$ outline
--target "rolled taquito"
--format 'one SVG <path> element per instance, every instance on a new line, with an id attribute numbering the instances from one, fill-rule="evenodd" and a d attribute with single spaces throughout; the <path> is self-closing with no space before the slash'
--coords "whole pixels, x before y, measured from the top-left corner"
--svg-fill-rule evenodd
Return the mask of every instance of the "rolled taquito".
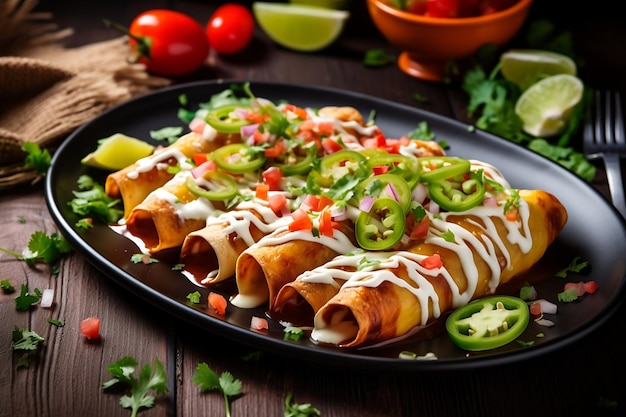
<path id="1" fill-rule="evenodd" d="M 110 197 L 121 198 L 124 209 L 124 218 L 128 218 L 133 208 L 140 204 L 151 192 L 162 186 L 176 175 L 169 169 L 178 165 L 185 170 L 193 167 L 188 161 L 194 154 L 210 152 L 231 141 L 241 140 L 233 135 L 222 135 L 214 131 L 201 135 L 192 132 L 181 137 L 169 146 L 157 150 L 151 155 L 141 159 L 129 166 L 108 175 L 105 182 L 105 191 Z"/>
<path id="2" fill-rule="evenodd" d="M 207 219 L 205 226 L 198 230 L 191 233 L 184 239 L 181 250 L 180 261 L 184 265 L 185 271 L 191 274 L 196 282 L 202 285 L 210 285 L 234 276 L 237 259 L 243 251 L 274 231 L 291 221 L 289 217 L 281 217 L 272 210 L 266 200 L 255 199 L 241 202 L 233 209 L 223 213 L 216 217 Z"/>
<path id="3" fill-rule="evenodd" d="M 271 310 L 279 290 L 286 284 L 292 281 L 299 275 L 329 261 L 340 253 L 356 250 L 354 239 L 354 233 L 351 220 L 337 223 L 332 236 L 326 236 L 315 234 L 308 230 L 296 231 L 289 231 L 287 227 L 282 228 L 264 238 L 243 252 L 237 260 L 235 276 L 239 293 L 232 300 L 233 304 L 243 308 L 253 308 L 268 302 Z"/>
<path id="4" fill-rule="evenodd" d="M 566 210 L 554 195 L 541 190 L 520 190 L 519 194 L 518 219 L 513 221 L 506 218 L 500 206 L 479 206 L 465 213 L 443 212 L 431 218 L 431 227 L 425 240 L 405 250 L 390 252 L 363 252 L 350 256 L 344 256 L 340 262 L 318 271 L 318 281 L 334 286 L 329 280 L 340 281 L 346 277 L 346 271 L 353 271 L 337 293 L 316 312 L 311 338 L 321 343 L 328 343 L 347 348 L 374 345 L 405 337 L 417 331 L 446 312 L 464 305 L 475 299 L 494 293 L 502 286 L 529 270 L 542 256 L 564 226 L 567 220 Z M 441 261 L 439 266 L 426 265 L 425 260 L 437 255 Z M 364 264 L 369 267 L 359 269 Z"/>
<path id="5" fill-rule="evenodd" d="M 164 185 L 151 192 L 144 200 L 132 210 L 125 222 L 126 228 L 129 233 L 143 242 L 146 248 L 151 254 L 155 255 L 162 251 L 180 247 L 188 234 L 205 226 L 208 218 L 215 217 L 221 214 L 225 209 L 224 203 L 220 201 L 210 201 L 191 192 L 187 185 L 187 180 L 202 181 L 201 179 L 193 179 L 191 171 L 185 170 L 179 172 Z"/>

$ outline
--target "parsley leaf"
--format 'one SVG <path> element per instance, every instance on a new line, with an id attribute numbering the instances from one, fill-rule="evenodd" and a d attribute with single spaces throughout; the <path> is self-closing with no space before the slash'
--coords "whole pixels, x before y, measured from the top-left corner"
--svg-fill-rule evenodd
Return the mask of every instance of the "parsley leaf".
<path id="1" fill-rule="evenodd" d="M 10 294 L 15 292 L 15 288 L 13 287 L 8 279 L 2 279 L 4 280 L 0 280 L 0 287 L 5 294 Z"/>
<path id="2" fill-rule="evenodd" d="M 80 191 L 73 191 L 74 198 L 68 203 L 74 213 L 84 217 L 94 216 L 107 224 L 111 224 L 116 222 L 123 216 L 123 210 L 117 207 L 120 202 L 120 199 L 113 199 L 107 195 L 103 187 L 87 175 L 82 175 L 77 179 L 77 184 Z M 85 227 L 85 223 L 80 223 L 79 227 Z"/>
<path id="3" fill-rule="evenodd" d="M 139 377 L 137 380 L 133 375 L 138 364 L 134 358 L 130 357 L 124 357 L 119 360 L 108 367 L 108 371 L 114 375 L 114 378 L 104 383 L 102 388 L 107 389 L 119 383 L 127 384 L 130 389 L 130 395 L 125 395 L 120 398 L 120 405 L 124 408 L 131 408 L 131 417 L 135 417 L 141 408 L 148 408 L 153 406 L 155 401 L 155 396 L 148 393 L 152 391 L 157 394 L 163 394 L 167 392 L 167 386 L 166 375 L 162 363 L 157 359 L 155 359 L 154 368 L 154 373 L 151 364 L 145 364 L 139 373 Z"/>
<path id="4" fill-rule="evenodd" d="M 292 403 L 292 395 L 291 393 L 286 396 L 285 401 L 285 406 L 284 417 L 303 417 L 320 416 L 321 414 L 319 410 L 315 408 L 309 403 L 303 404 Z"/>
<path id="5" fill-rule="evenodd" d="M 232 397 L 241 394 L 242 390 L 242 383 L 240 380 L 236 379 L 228 372 L 224 372 L 218 377 L 216 373 L 205 363 L 199 363 L 192 377 L 192 381 L 198 386 L 201 392 L 215 389 L 221 392 L 224 398 L 225 404 L 226 417 L 230 417 L 230 412 L 229 397 Z"/>

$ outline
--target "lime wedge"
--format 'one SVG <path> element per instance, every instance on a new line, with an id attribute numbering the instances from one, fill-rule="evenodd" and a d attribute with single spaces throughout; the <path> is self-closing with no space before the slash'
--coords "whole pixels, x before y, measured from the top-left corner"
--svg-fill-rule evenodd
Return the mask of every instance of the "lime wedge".
<path id="1" fill-rule="evenodd" d="M 142 158 L 151 155 L 155 147 L 142 140 L 130 137 L 120 133 L 116 133 L 109 137 L 99 140 L 97 149 L 84 157 L 81 161 L 82 164 L 107 170 L 118 170 L 127 167 Z"/>
<path id="2" fill-rule="evenodd" d="M 547 137 L 557 135 L 564 129 L 573 109 L 580 101 L 583 95 L 584 85 L 578 77 L 567 74 L 560 74 L 548 77 L 534 84 L 522 93 L 515 106 L 515 112 L 522 119 L 524 131 L 536 137 Z"/>
<path id="3" fill-rule="evenodd" d="M 338 38 L 342 31 L 349 15 L 349 11 L 329 9 L 318 7 L 284 3 L 255 2 L 252 6 L 254 14 L 260 27 L 273 41 L 282 46 L 296 51 L 309 52 L 320 50 L 328 46 Z"/>
<path id="4" fill-rule="evenodd" d="M 524 91 L 533 84 L 542 79 L 553 75 L 562 74 L 577 75 L 577 67 L 573 60 L 567 56 L 557 53 L 543 50 L 523 49 L 516 49 L 505 52 L 501 55 L 500 62 L 502 75 L 508 80 L 516 84 Z"/>

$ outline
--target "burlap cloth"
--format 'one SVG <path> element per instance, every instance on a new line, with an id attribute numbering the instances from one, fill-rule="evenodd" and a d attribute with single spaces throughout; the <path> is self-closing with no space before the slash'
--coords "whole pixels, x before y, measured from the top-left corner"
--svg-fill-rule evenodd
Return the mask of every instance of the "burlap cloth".
<path id="1" fill-rule="evenodd" d="M 51 21 L 52 15 L 32 12 L 38 0 L 0 0 L 0 192 L 20 185 L 36 182 L 42 176 L 24 166 L 26 154 L 22 149 L 24 142 L 35 142 L 52 153 L 69 133 L 110 107 L 143 93 L 170 84 L 170 80 L 149 75 L 142 64 L 129 64 L 129 52 L 126 36 L 76 48 L 64 48 L 61 40 L 73 35 L 71 28 L 60 30 Z"/>

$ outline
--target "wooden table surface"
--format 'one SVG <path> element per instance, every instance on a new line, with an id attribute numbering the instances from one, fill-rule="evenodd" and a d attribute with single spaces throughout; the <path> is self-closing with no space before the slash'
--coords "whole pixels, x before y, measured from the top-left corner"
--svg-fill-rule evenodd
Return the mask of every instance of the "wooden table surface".
<path id="1" fill-rule="evenodd" d="M 423 416 L 508 416 L 623 415 L 626 407 L 626 356 L 621 332 L 626 330 L 626 307 L 622 305 L 604 325 L 576 343 L 528 361 L 470 370 L 404 373 L 345 368 L 335 364 L 316 363 L 266 352 L 256 362 L 241 359 L 256 349 L 167 316 L 162 310 L 126 292 L 75 252 L 63 259 L 57 276 L 44 266 L 34 269 L 0 251 L 0 278 L 9 279 L 17 289 L 26 282 L 30 288 L 54 288 L 55 302 L 53 309 L 34 308 L 27 312 L 17 312 L 11 295 L 0 293 L 0 417 L 71 416 L 107 417 L 128 416 L 130 411 L 119 406 L 120 392 L 103 392 L 101 384 L 111 378 L 106 367 L 123 356 L 132 356 L 142 364 L 162 360 L 168 376 L 168 395 L 159 397 L 154 407 L 140 411 L 140 416 L 224 416 L 224 399 L 216 392 L 202 394 L 190 378 L 197 364 L 205 361 L 216 372 L 228 371 L 243 382 L 243 394 L 231 401 L 232 416 L 283 416 L 285 396 L 292 393 L 295 403 L 310 403 L 326 417 Z M 458 87 L 431 83 L 410 78 L 393 66 L 377 69 L 365 68 L 360 61 L 366 50 L 378 47 L 394 52 L 370 24 L 362 2 L 353 1 L 353 18 L 339 42 L 326 51 L 304 55 L 277 47 L 259 30 L 255 35 L 253 52 L 243 57 L 221 58 L 213 55 L 210 68 L 193 77 L 269 81 L 337 87 L 403 103 L 461 120 L 469 120 L 466 113 L 467 97 Z M 101 24 L 101 17 L 128 24 L 135 15 L 148 8 L 167 7 L 189 13 L 204 23 L 219 2 L 203 1 L 100 1 L 42 0 L 38 9 L 53 12 L 60 27 L 74 27 L 76 34 L 66 42 L 69 47 L 119 36 Z M 579 43 L 591 59 L 583 77 L 593 87 L 623 86 L 624 50 L 624 26 L 608 14 L 601 18 L 570 10 L 565 17 L 575 19 Z M 46 208 L 42 186 L 0 193 L 0 246 L 21 252 L 33 232 L 40 230 L 49 234 L 58 230 Z M 27 368 L 16 368 L 16 357 L 9 346 L 14 326 L 33 329 L 47 340 L 36 361 Z M 101 339 L 89 342 L 80 335 L 78 323 L 88 315 L 102 318 Z M 532 14 L 555 13 L 557 6 L 537 4 Z M 606 183 L 601 169 L 594 186 L 606 194 Z M 604 49 L 606 42 L 593 44 L 592 40 L 611 40 L 622 49 Z M 428 103 L 418 103 L 411 97 L 415 92 L 429 98 Z M 61 329 L 50 325 L 47 318 L 54 318 L 66 323 Z"/>

